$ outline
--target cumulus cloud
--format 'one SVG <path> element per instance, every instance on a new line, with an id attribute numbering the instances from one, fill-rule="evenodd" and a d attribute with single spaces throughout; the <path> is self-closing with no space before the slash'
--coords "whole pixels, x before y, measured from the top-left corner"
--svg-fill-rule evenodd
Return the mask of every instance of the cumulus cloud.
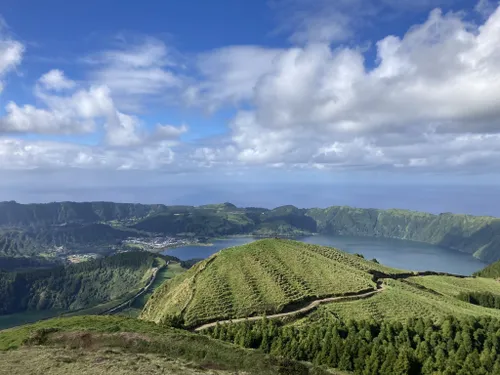
<path id="1" fill-rule="evenodd" d="M 497 142 L 500 132 L 500 83 L 500 54 L 500 7 L 479 27 L 465 21 L 456 13 L 443 14 L 440 10 L 433 10 L 425 23 L 412 27 L 403 37 L 389 36 L 377 42 L 377 66 L 370 70 L 366 68 L 365 57 L 359 50 L 344 47 L 334 48 L 322 43 L 292 48 L 281 52 L 272 59 L 272 68 L 255 79 L 250 101 L 254 109 L 239 112 L 230 124 L 232 141 L 237 150 L 238 160 L 244 163 L 267 165 L 282 163 L 289 165 L 303 165 L 389 167 L 455 167 L 469 165 L 477 168 L 481 160 L 488 165 L 498 152 Z"/>
<path id="2" fill-rule="evenodd" d="M 273 68 L 273 60 L 283 51 L 279 49 L 268 49 L 256 46 L 231 46 L 201 54 L 196 60 L 196 64 L 201 76 L 199 82 L 190 86 L 185 90 L 184 97 L 189 105 L 200 106 L 213 110 L 227 104 L 236 105 L 243 101 L 251 99 L 256 85 L 259 79 Z"/>
<path id="3" fill-rule="evenodd" d="M 177 63 L 164 44 L 154 40 L 97 54 L 87 61 L 93 69 L 93 84 L 74 83 L 61 71 L 53 70 L 42 77 L 36 85 L 35 94 L 42 106 L 8 104 L 0 123 L 0 168 L 61 167 L 126 169 L 197 170 L 201 168 L 225 168 L 232 171 L 255 167 L 335 169 L 359 169 L 374 168 L 449 171 L 489 172 L 497 168 L 500 145 L 500 8 L 496 8 L 479 26 L 470 22 L 464 13 L 445 13 L 434 9 L 422 24 L 412 26 L 403 36 L 389 35 L 374 43 L 376 61 L 366 61 L 369 55 L 356 46 L 331 46 L 332 35 L 322 38 L 308 36 L 292 47 L 279 49 L 254 46 L 230 46 L 199 55 L 195 62 L 198 73 L 190 78 L 182 78 L 176 73 Z M 228 132 L 210 141 L 188 144 L 181 141 L 189 126 L 159 123 L 151 127 L 133 111 L 124 110 L 118 103 L 121 91 L 130 97 L 162 96 L 169 89 L 176 90 L 189 104 L 213 110 L 233 105 L 238 108 L 228 126 Z M 94 146 L 65 143 L 21 140 L 8 137 L 4 133 L 55 134 L 75 134 L 102 130 L 102 142 Z M 299 27 L 297 32 L 306 32 L 307 28 Z"/>
<path id="4" fill-rule="evenodd" d="M 60 90 L 72 89 L 76 86 L 75 82 L 66 78 L 63 71 L 57 69 L 53 69 L 42 76 L 39 81 L 46 89 L 59 91 Z"/>
<path id="5" fill-rule="evenodd" d="M 77 134 L 94 132 L 97 128 L 97 124 L 103 124 L 105 131 L 105 143 L 112 147 L 122 147 L 143 146 L 147 143 L 160 140 L 176 138 L 187 131 L 187 126 L 176 127 L 171 125 L 158 125 L 154 132 L 148 132 L 138 117 L 118 111 L 112 98 L 110 89 L 106 86 L 92 86 L 87 89 L 83 88 L 62 94 L 53 94 L 53 90 L 69 89 L 75 86 L 74 82 L 66 78 L 63 72 L 53 70 L 41 76 L 35 89 L 35 94 L 40 101 L 44 103 L 46 108 L 38 108 L 31 105 L 18 106 L 15 102 L 8 103 L 6 107 L 6 115 L 0 118 L 0 132 L 9 133 L 52 134 Z"/>

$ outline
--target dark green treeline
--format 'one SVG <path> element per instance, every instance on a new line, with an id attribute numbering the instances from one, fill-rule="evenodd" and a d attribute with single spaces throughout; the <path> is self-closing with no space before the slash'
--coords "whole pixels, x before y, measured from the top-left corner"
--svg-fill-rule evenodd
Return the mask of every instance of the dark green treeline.
<path id="1" fill-rule="evenodd" d="M 305 361 L 363 375 L 419 374 L 466 375 L 500 374 L 500 321 L 490 318 L 469 318 L 459 319 L 450 316 L 437 325 L 428 319 L 409 319 L 406 324 L 394 322 L 354 321 L 343 322 L 334 320 L 327 322 L 296 326 L 284 326 L 277 322 L 265 319 L 254 323 L 219 325 L 209 331 L 210 336 L 248 348 L 255 348 L 274 355 L 296 360 Z"/>

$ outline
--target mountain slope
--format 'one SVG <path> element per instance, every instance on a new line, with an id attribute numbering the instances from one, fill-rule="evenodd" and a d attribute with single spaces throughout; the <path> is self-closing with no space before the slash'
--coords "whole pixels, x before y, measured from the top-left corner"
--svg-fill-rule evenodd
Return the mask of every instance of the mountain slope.
<path id="1" fill-rule="evenodd" d="M 481 277 L 489 278 L 493 278 L 500 279 L 500 261 L 496 261 L 483 269 L 475 273 L 474 275 Z"/>
<path id="2" fill-rule="evenodd" d="M 149 300 L 141 316 L 144 319 L 159 322 L 173 320 L 183 321 L 188 327 L 209 321 L 249 316 L 257 314 L 279 312 L 293 304 L 302 303 L 318 298 L 368 292 L 376 289 L 376 284 L 370 271 L 393 273 L 401 272 L 331 248 L 306 244 L 292 240 L 266 239 L 246 245 L 223 250 L 160 287 Z"/>
<path id="3" fill-rule="evenodd" d="M 17 313 L 27 311 L 56 310 L 76 310 L 86 308 L 116 299 L 143 286 L 151 272 L 156 260 L 156 256 L 148 253 L 137 253 L 125 253 L 77 264 L 48 269 L 19 272 L 0 272 L 0 315 Z"/>
<path id="4" fill-rule="evenodd" d="M 469 253 L 485 261 L 492 261 L 500 258 L 500 220 L 492 217 L 482 217 L 467 215 L 451 214 L 447 213 L 438 215 L 404 210 L 393 210 L 361 209 L 349 207 L 332 207 L 325 209 L 314 209 L 308 210 L 307 215 L 313 218 L 317 223 L 319 232 L 338 235 L 361 236 L 371 236 L 404 239 L 425 242 L 460 251 Z"/>
<path id="5" fill-rule="evenodd" d="M 426 242 L 447 248 L 469 253 L 486 262 L 500 260 L 500 219 L 447 213 L 438 215 L 404 210 L 382 210 L 335 206 L 323 209 L 300 209 L 293 206 L 282 206 L 272 210 L 257 208 L 239 208 L 229 203 L 208 205 L 198 207 L 130 204 L 106 202 L 89 202 L 85 203 L 67 202 L 22 205 L 14 202 L 0 202 L 0 226 L 5 232 L 0 234 L 0 254 L 9 255 L 27 254 L 34 255 L 46 239 L 52 239 L 49 233 L 57 233 L 54 239 L 79 238 L 83 241 L 87 240 L 84 226 L 106 223 L 121 226 L 121 232 L 109 227 L 100 229 L 102 235 L 90 236 L 90 240 L 98 243 L 100 236 L 107 241 L 119 239 L 130 233 L 124 227 L 139 229 L 145 232 L 172 235 L 186 234 L 204 237 L 239 234 L 252 234 L 266 236 L 294 236 L 316 232 L 335 235 L 364 236 L 394 238 Z M 56 228 L 62 225 L 74 225 L 74 233 L 65 234 L 66 229 Z M 78 233 L 78 226 L 82 226 L 83 234 Z"/>

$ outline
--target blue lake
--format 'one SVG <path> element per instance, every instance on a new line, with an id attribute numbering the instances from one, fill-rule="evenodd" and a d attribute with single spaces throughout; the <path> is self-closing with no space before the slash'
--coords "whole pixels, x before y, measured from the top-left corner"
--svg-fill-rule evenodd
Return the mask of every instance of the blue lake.
<path id="1" fill-rule="evenodd" d="M 303 242 L 338 248 L 347 252 L 363 254 L 366 259 L 376 258 L 381 263 L 392 267 L 418 271 L 427 270 L 469 275 L 485 267 L 485 263 L 478 260 L 468 254 L 458 252 L 423 243 L 402 240 L 362 237 L 353 237 L 316 235 L 297 239 Z M 237 237 L 212 241 L 213 246 L 188 246 L 165 250 L 163 254 L 174 256 L 182 260 L 197 258 L 205 258 L 225 248 L 242 245 L 255 241 L 257 238 L 247 237 Z"/>

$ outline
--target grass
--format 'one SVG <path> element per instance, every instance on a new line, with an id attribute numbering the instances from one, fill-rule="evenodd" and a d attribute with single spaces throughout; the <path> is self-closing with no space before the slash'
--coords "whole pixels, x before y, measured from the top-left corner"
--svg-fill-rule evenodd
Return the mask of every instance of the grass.
<path id="1" fill-rule="evenodd" d="M 0 330 L 5 329 L 24 324 L 32 323 L 40 320 L 48 318 L 55 317 L 62 313 L 62 311 L 54 310 L 43 310 L 41 311 L 29 311 L 20 313 L 5 315 L 0 316 Z"/>
<path id="2" fill-rule="evenodd" d="M 83 317 L 63 318 L 49 320 L 0 332 L 0 372 L 11 375 L 24 374 L 135 374 L 139 373 L 188 375 L 195 374 L 253 374 L 257 375 L 288 374 L 280 361 L 258 351 L 242 349 L 233 345 L 188 332 L 160 326 L 149 322 L 114 316 L 87 316 Z M 326 372 L 308 365 L 300 366 L 311 369 L 307 373 L 320 375 L 334 372 Z"/>
<path id="3" fill-rule="evenodd" d="M 489 292 L 495 294 L 500 295 L 500 282 L 493 279 L 480 277 L 474 278 L 467 278 L 465 279 L 452 277 L 432 276 L 426 277 L 412 277 L 407 280 L 431 289 L 437 292 L 447 296 L 455 297 L 462 292 Z"/>
<path id="4" fill-rule="evenodd" d="M 225 249 L 195 266 L 183 274 L 164 284 L 149 300 L 141 316 L 145 319 L 159 322 L 169 316 L 182 316 L 187 326 L 193 326 L 209 321 L 279 312 L 291 304 L 328 296 L 341 295 L 375 289 L 375 284 L 369 271 L 376 270 L 388 273 L 397 273 L 402 271 L 389 268 L 340 251 L 335 249 L 288 240 L 266 239 L 242 246 Z"/>
<path id="5" fill-rule="evenodd" d="M 480 290 L 487 291 L 498 290 L 500 286 L 491 283 L 486 279 L 463 279 L 446 276 L 422 276 L 409 278 L 405 281 L 387 279 L 383 280 L 386 285 L 385 290 L 368 299 L 330 304 L 321 306 L 317 311 L 295 324 L 306 324 L 311 320 L 326 318 L 345 319 L 390 320 L 404 322 L 410 317 L 427 317 L 437 321 L 447 316 L 452 315 L 457 317 L 464 316 L 492 316 L 500 319 L 500 310 L 486 308 L 470 304 L 456 299 L 455 295 L 464 290 Z"/>

